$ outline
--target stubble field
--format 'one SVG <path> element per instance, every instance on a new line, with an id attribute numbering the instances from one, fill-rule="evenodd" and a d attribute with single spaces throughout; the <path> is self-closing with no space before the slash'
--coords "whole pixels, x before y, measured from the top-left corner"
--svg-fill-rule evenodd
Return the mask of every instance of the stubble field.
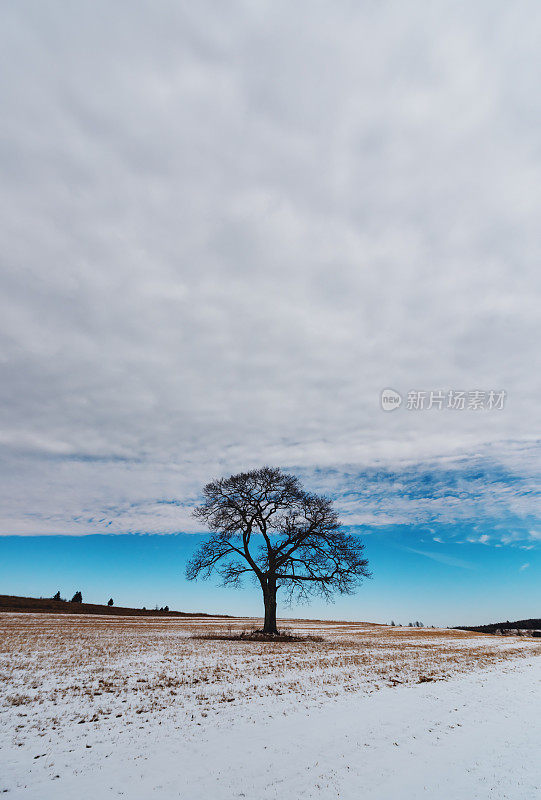
<path id="1" fill-rule="evenodd" d="M 397 748 L 407 740 L 415 763 L 435 758 L 431 748 L 439 743 L 442 731 L 460 745 L 458 754 L 448 747 L 449 758 L 471 759 L 472 742 L 465 738 L 469 713 L 474 747 L 484 724 L 490 752 L 484 762 L 486 771 L 501 763 L 500 787 L 510 774 L 494 744 L 504 731 L 498 721 L 517 717 L 515 740 L 527 730 L 535 694 L 541 643 L 534 639 L 490 636 L 459 631 L 389 627 L 370 624 L 289 620 L 280 625 L 308 639 L 290 642 L 263 642 L 205 638 L 210 634 L 231 635 L 258 627 L 259 619 L 122 617 L 7 613 L 0 615 L 0 789 L 12 798 L 98 797 L 162 797 L 283 797 L 283 780 L 300 782 L 298 796 L 351 796 L 379 797 L 385 783 L 395 779 L 404 788 Z M 528 792 L 537 786 L 537 777 L 529 775 Z M 434 785 L 434 797 L 441 797 L 441 782 Z M 389 752 L 396 766 L 389 771 Z M 496 793 L 493 797 L 523 797 Z"/>
<path id="2" fill-rule="evenodd" d="M 374 692 L 383 687 L 440 680 L 476 669 L 484 669 L 508 660 L 541 653 L 541 643 L 512 637 L 499 638 L 461 631 L 389 627 L 371 624 L 288 620 L 281 627 L 301 635 L 322 637 L 322 641 L 278 642 L 229 641 L 195 637 L 211 634 L 233 634 L 256 627 L 258 619 L 89 617 L 84 615 L 8 614 L 0 616 L 0 708 L 5 723 L 11 724 L 16 740 L 23 740 L 28 729 L 47 731 L 70 723 L 101 724 L 122 718 L 126 724 L 141 723 L 154 715 L 190 718 L 220 709 L 222 703 L 254 703 L 260 698 L 281 698 L 283 703 L 313 702 L 350 692 Z"/>

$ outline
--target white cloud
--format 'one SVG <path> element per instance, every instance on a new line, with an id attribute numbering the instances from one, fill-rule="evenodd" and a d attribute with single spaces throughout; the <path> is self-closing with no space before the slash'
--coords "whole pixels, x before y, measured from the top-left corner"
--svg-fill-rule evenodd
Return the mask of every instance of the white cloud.
<path id="1" fill-rule="evenodd" d="M 1 218 L 0 373 L 3 533 L 189 528 L 190 515 L 156 501 L 177 496 L 189 505 L 203 482 L 217 474 L 262 463 L 294 465 L 311 474 L 315 467 L 416 464 L 490 451 L 529 480 L 532 432 L 539 427 L 537 351 L 539 294 L 538 212 L 541 196 L 537 135 L 541 106 L 537 85 L 541 7 L 532 0 L 520 16 L 505 5 L 440 3 L 432 12 L 425 3 L 315 6 L 311 3 L 199 4 L 94 3 L 86 7 L 23 1 L 7 9 L 0 37 L 4 63 L 0 87 L 5 133 L 0 151 Z M 491 414 L 380 412 L 379 392 L 387 384 L 399 389 L 507 389 L 507 408 Z M 412 520 L 412 502 L 395 494 L 362 507 L 344 506 L 352 522 Z M 481 503 L 438 497 L 414 501 L 421 518 L 455 519 Z M 521 516 L 529 500 L 500 485 L 497 502 Z"/>
<path id="2" fill-rule="evenodd" d="M 470 562 L 440 553 L 421 550 L 409 547 L 404 547 L 405 550 L 417 554 L 446 565 L 466 569 L 476 569 L 475 565 Z"/>

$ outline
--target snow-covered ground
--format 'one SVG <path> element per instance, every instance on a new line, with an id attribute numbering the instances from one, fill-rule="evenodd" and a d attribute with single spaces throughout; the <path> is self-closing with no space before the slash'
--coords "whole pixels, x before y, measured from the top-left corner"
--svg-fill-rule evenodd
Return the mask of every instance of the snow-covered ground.
<path id="1" fill-rule="evenodd" d="M 363 624 L 356 626 L 296 623 L 290 626 L 324 635 L 325 642 L 274 645 L 189 639 L 188 634 L 209 629 L 246 626 L 246 621 L 119 620 L 52 616 L 2 615 L 0 624 L 3 646 L 0 691 L 0 787 L 10 799 L 51 800 L 124 797 L 136 800 L 150 798 L 333 798 L 473 800 L 479 798 L 531 800 L 541 795 L 541 735 L 540 712 L 541 664 L 539 644 L 532 640 L 500 639 L 446 631 L 413 632 Z"/>

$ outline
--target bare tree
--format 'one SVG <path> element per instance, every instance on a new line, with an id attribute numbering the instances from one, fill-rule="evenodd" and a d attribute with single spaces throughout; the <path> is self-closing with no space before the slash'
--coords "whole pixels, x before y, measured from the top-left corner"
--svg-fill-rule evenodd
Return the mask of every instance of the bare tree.
<path id="1" fill-rule="evenodd" d="M 277 635 L 276 613 L 278 589 L 283 588 L 289 600 L 306 600 L 311 594 L 319 594 L 329 600 L 334 593 L 351 594 L 364 578 L 369 577 L 368 562 L 363 556 L 364 545 L 357 536 L 344 533 L 329 498 L 305 492 L 296 477 L 275 468 L 265 467 L 211 482 L 204 487 L 204 503 L 193 512 L 195 516 L 205 522 L 212 533 L 187 564 L 186 575 L 190 581 L 199 577 L 208 578 L 216 570 L 221 577 L 224 585 L 238 586 L 245 575 L 250 573 L 261 586 L 264 602 L 265 614 L 263 632 Z"/>

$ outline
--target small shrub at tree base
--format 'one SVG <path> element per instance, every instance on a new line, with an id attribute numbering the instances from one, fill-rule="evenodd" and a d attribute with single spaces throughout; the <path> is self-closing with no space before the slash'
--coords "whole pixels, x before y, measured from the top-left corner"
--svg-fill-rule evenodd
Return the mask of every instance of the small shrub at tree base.
<path id="1" fill-rule="evenodd" d="M 237 632 L 212 632 L 193 635 L 189 638 L 201 640 L 228 641 L 263 642 L 319 643 L 325 641 L 323 637 L 311 635 L 297 635 L 287 631 L 279 631 L 275 634 L 265 633 L 262 629 L 257 630 Z"/>

